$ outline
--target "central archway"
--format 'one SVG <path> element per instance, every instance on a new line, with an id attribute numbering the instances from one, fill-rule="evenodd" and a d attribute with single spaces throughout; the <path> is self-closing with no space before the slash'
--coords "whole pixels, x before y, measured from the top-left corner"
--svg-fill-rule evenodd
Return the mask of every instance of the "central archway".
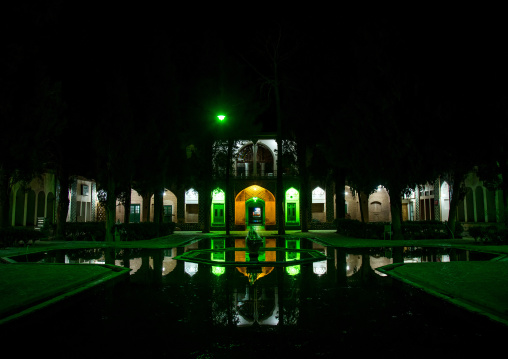
<path id="1" fill-rule="evenodd" d="M 276 221 L 275 210 L 275 197 L 271 192 L 261 186 L 253 185 L 239 192 L 235 199 L 235 224 L 238 225 L 275 225 Z"/>

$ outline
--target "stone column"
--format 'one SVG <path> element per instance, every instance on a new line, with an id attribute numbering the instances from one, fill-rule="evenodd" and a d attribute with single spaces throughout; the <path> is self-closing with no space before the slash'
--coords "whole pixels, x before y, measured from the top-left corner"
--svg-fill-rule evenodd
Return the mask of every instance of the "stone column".
<path id="1" fill-rule="evenodd" d="M 329 185 L 328 184 L 325 188 L 325 210 L 326 222 L 333 222 L 334 218 L 334 194 L 333 187 Z M 312 218 L 312 214 L 311 212 L 311 216 Z"/>
<path id="2" fill-rule="evenodd" d="M 440 198 L 441 194 L 441 182 L 439 178 L 434 182 L 434 197 L 433 201 L 434 209 L 434 218 L 432 219 L 436 220 L 441 221 L 441 202 Z"/>
<path id="3" fill-rule="evenodd" d="M 183 188 L 179 188 L 176 193 L 177 201 L 177 208 L 176 213 L 177 211 L 177 217 L 176 222 L 179 223 L 185 223 L 185 189 Z"/>
<path id="4" fill-rule="evenodd" d="M 90 193 L 91 197 L 91 215 L 92 221 L 97 221 L 96 212 L 96 203 L 95 199 L 96 193 L 96 184 L 97 183 L 93 182 L 91 184 L 91 189 Z"/>
<path id="5" fill-rule="evenodd" d="M 252 161 L 253 167 L 253 175 L 256 176 L 257 176 L 257 147 L 258 149 L 257 143 L 253 143 L 253 158 L 252 156 L 253 162 Z"/>
<path id="6" fill-rule="evenodd" d="M 69 221 L 72 222 L 76 222 L 77 220 L 77 182 L 76 180 L 72 183 L 71 188 L 70 209 L 70 216 Z"/>

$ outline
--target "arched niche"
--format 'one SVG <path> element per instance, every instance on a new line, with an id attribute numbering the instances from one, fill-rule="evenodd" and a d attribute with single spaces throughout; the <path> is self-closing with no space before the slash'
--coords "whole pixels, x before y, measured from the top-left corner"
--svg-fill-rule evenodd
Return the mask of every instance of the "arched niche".
<path id="1" fill-rule="evenodd" d="M 312 206 L 311 204 L 312 219 L 321 222 L 326 222 L 326 194 L 325 190 L 320 187 L 316 187 L 312 192 Z"/>
<path id="2" fill-rule="evenodd" d="M 450 207 L 449 190 L 449 186 L 447 182 L 446 181 L 441 184 L 440 194 L 441 216 L 441 221 L 448 221 Z"/>
<path id="3" fill-rule="evenodd" d="M 225 193 L 221 188 L 217 188 L 212 191 L 211 217 L 211 221 L 212 225 L 219 225 L 223 226 L 225 223 Z"/>
<path id="4" fill-rule="evenodd" d="M 273 176 L 274 170 L 274 156 L 270 149 L 263 144 L 259 143 L 257 145 L 256 158 L 257 174 L 261 176 Z"/>
<path id="5" fill-rule="evenodd" d="M 299 214 L 300 207 L 300 203 L 299 192 L 293 186 L 286 191 L 285 198 L 285 205 L 286 209 L 285 214 L 286 223 L 290 225 L 298 225 L 300 222 L 300 212 Z"/>
<path id="6" fill-rule="evenodd" d="M 197 191 L 192 188 L 185 192 L 185 223 L 198 223 L 199 207 L 199 196 Z"/>
<path id="7" fill-rule="evenodd" d="M 248 224 L 246 220 L 248 217 L 247 213 L 248 207 L 246 203 L 250 204 L 255 203 L 250 200 L 255 198 L 262 201 L 264 204 L 263 220 L 265 225 L 273 225 L 276 223 L 275 208 L 275 197 L 270 191 L 260 186 L 252 185 L 239 192 L 235 199 L 235 224 L 240 225 Z"/>

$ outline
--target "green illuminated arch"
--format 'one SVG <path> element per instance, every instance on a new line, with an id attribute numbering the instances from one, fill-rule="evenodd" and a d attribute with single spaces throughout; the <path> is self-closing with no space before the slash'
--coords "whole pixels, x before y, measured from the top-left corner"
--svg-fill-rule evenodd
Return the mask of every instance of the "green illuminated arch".
<path id="1" fill-rule="evenodd" d="M 286 224 L 293 225 L 298 225 L 300 222 L 299 212 L 300 208 L 299 193 L 293 186 L 286 191 L 285 200 L 286 204 L 285 205 L 286 208 L 285 215 Z"/>
<path id="2" fill-rule="evenodd" d="M 225 226 L 225 194 L 223 190 L 219 188 L 214 189 L 212 192 L 212 196 L 211 221 L 212 225 L 219 226 Z"/>

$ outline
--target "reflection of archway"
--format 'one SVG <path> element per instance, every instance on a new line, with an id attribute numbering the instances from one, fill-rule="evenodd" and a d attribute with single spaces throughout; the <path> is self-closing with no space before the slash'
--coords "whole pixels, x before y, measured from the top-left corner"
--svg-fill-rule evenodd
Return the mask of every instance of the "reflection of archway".
<path id="1" fill-rule="evenodd" d="M 246 202 L 252 199 L 256 198 L 264 201 L 264 221 L 265 225 L 271 225 L 275 224 L 276 217 L 275 216 L 275 197 L 271 192 L 264 188 L 259 186 L 253 185 L 239 192 L 235 199 L 235 224 L 242 225 L 246 224 Z"/>
<path id="2" fill-rule="evenodd" d="M 350 277 L 357 273 L 361 269 L 362 265 L 362 256 L 357 254 L 348 254 L 346 258 L 346 277 Z"/>

